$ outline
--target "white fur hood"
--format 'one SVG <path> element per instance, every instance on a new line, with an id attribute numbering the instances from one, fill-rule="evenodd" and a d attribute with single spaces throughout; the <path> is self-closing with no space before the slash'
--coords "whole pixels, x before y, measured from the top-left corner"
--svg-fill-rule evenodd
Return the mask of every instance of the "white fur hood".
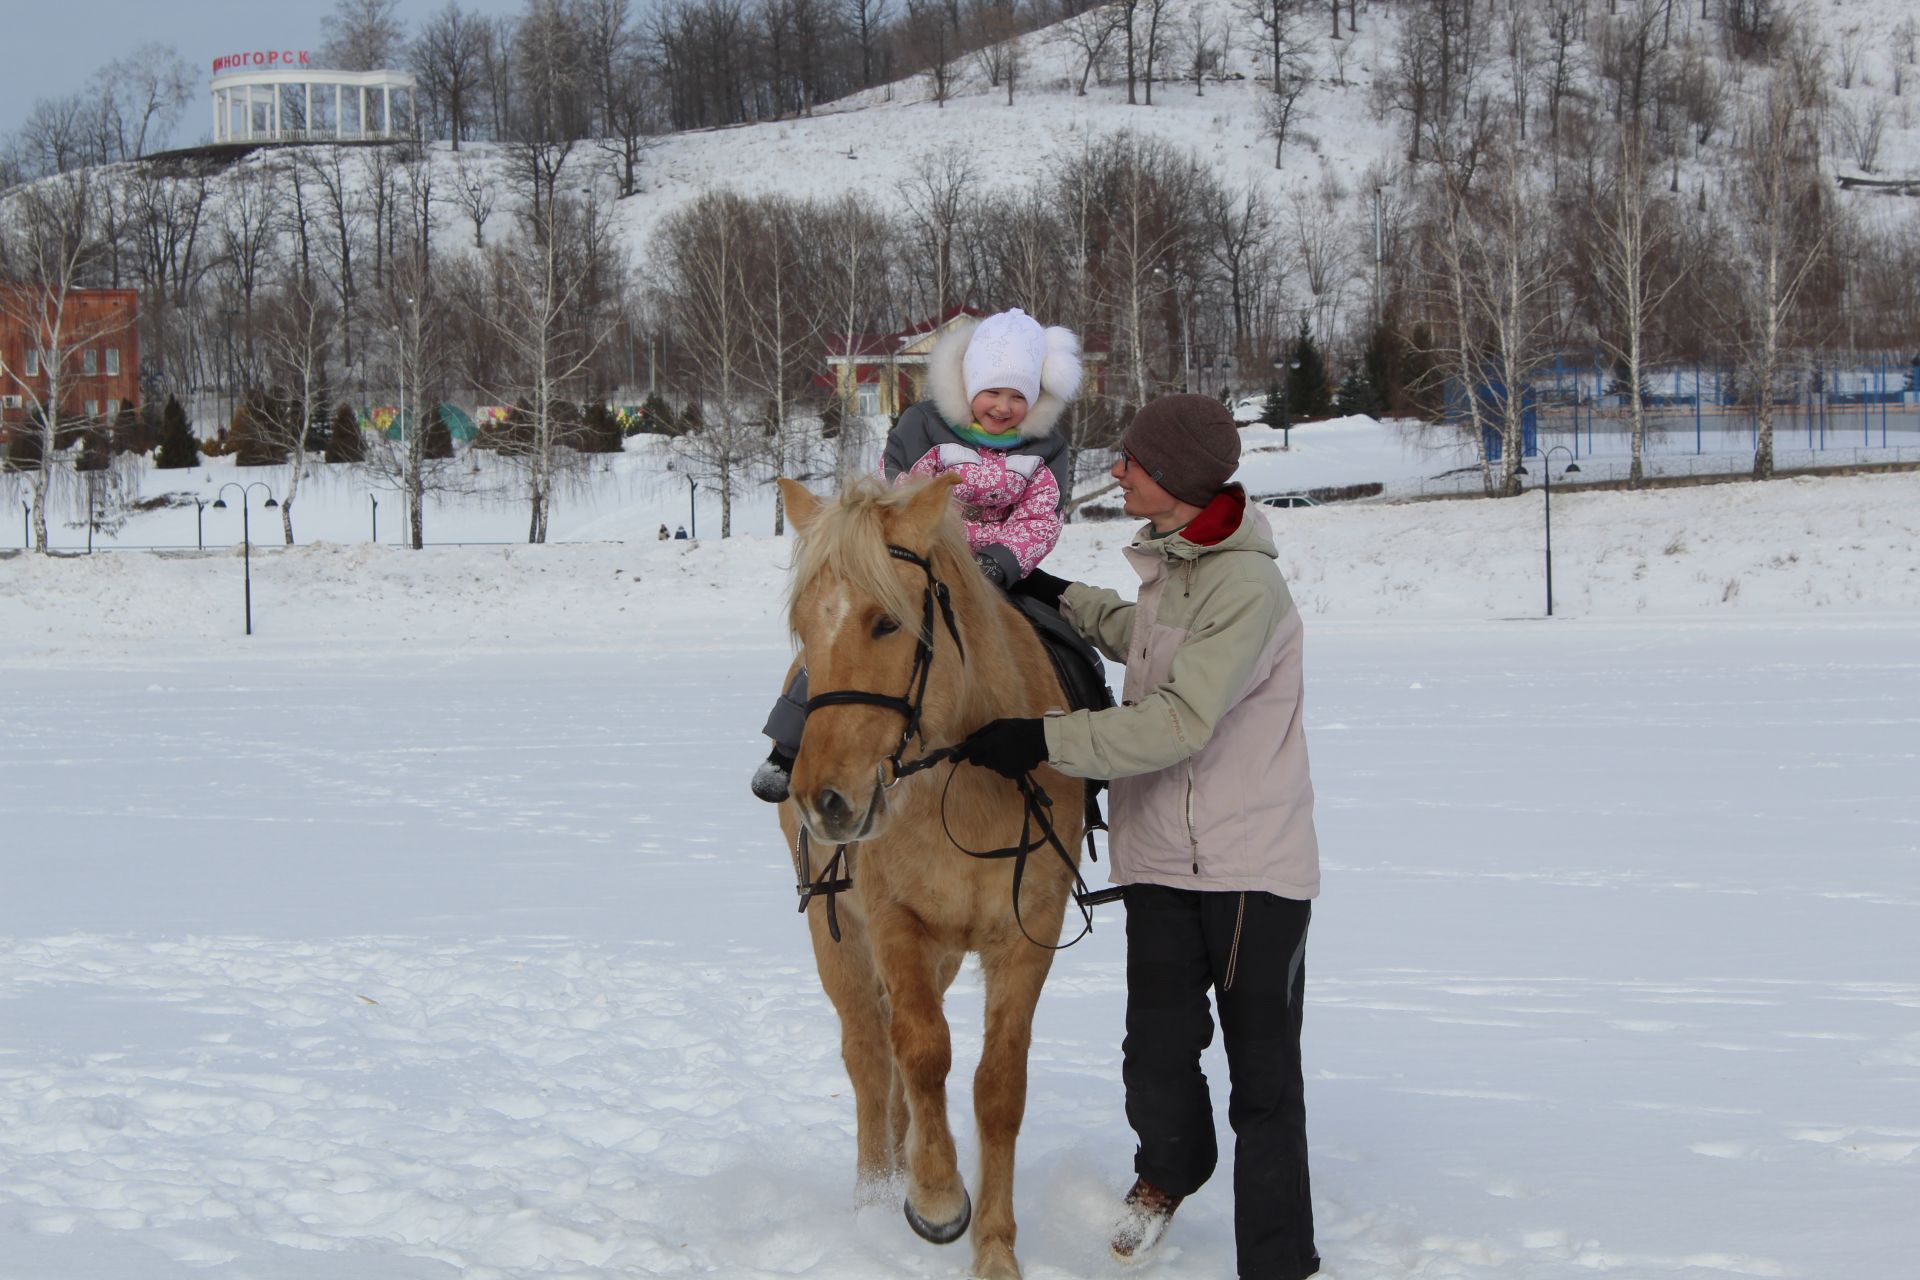
<path id="1" fill-rule="evenodd" d="M 1081 380 L 1080 342 L 1070 330 L 1055 326 L 1046 329 L 1046 352 L 1041 371 L 1041 394 L 1018 429 L 1023 438 L 1040 439 L 1053 431 L 1079 388 Z M 969 398 L 966 393 L 962 366 L 966 349 L 980 320 L 968 318 L 955 323 L 928 355 L 927 394 L 949 425 L 965 425 L 972 422 Z"/>

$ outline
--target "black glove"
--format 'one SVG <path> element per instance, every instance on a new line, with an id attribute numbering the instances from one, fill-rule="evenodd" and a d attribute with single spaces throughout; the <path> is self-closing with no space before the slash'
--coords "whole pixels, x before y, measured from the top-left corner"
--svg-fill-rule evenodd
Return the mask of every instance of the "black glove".
<path id="1" fill-rule="evenodd" d="M 1058 610 L 1064 590 L 1070 585 L 1068 581 L 1036 568 L 1029 573 L 1010 589 L 1014 592 L 1039 601 Z"/>
<path id="2" fill-rule="evenodd" d="M 976 554 L 976 563 L 985 577 L 996 586 L 1005 586 L 1004 572 L 998 562 L 990 555 L 985 552 L 980 552 Z"/>
<path id="3" fill-rule="evenodd" d="M 1031 772 L 1048 759 L 1043 723 L 1040 718 L 1003 718 L 994 720 L 972 734 L 956 747 L 953 759 L 990 769 L 1008 778 L 1018 778 Z"/>

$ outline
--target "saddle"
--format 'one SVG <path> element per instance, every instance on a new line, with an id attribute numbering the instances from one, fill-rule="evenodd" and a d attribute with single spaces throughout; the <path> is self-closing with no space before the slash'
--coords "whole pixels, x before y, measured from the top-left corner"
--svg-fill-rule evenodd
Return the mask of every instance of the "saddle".
<path id="1" fill-rule="evenodd" d="M 1056 609 L 1030 596 L 1008 593 L 1006 598 L 1025 617 L 1040 639 L 1053 665 L 1069 710 L 1103 710 L 1115 704 L 1105 678 L 1103 661 L 1097 650 L 1076 631 Z"/>

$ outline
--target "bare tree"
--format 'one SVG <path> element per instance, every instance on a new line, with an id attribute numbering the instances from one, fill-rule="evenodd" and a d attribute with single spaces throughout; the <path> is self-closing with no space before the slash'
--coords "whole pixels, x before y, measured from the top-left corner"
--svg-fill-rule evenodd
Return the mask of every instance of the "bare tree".
<path id="1" fill-rule="evenodd" d="M 841 429 L 836 441 L 836 470 L 848 471 L 861 443 L 854 425 L 857 419 L 857 348 L 860 337 L 885 322 L 891 304 L 889 270 L 896 234 L 891 221 L 868 202 L 850 193 L 826 205 L 810 204 L 799 209 L 801 247 L 811 249 L 814 256 L 808 272 L 814 302 L 823 323 L 840 338 L 843 351 L 856 361 L 846 400 L 841 406 Z"/>
<path id="2" fill-rule="evenodd" d="M 872 86 L 878 72 L 877 58 L 882 34 L 886 27 L 890 0 L 843 0 L 843 18 L 852 29 L 859 48 L 860 60 L 860 87 Z"/>
<path id="3" fill-rule="evenodd" d="M 485 159 L 469 155 L 461 157 L 455 164 L 452 177 L 454 202 L 472 226 L 474 249 L 486 248 L 485 233 L 486 225 L 494 210 L 498 197 L 498 183 L 491 164 Z"/>
<path id="4" fill-rule="evenodd" d="M 968 152 L 956 143 L 921 158 L 915 165 L 913 178 L 899 194 L 907 208 L 914 235 L 922 251 L 922 261 L 931 265 L 933 272 L 932 313 L 943 316 L 951 305 L 961 300 L 954 289 L 955 253 L 968 205 L 979 179 Z"/>
<path id="5" fill-rule="evenodd" d="M 1194 4 L 1187 8 L 1179 29 L 1182 61 L 1185 76 L 1191 79 L 1197 96 L 1204 96 L 1204 81 L 1207 74 L 1217 69 L 1225 45 L 1216 16 L 1202 5 Z"/>
<path id="6" fill-rule="evenodd" d="M 268 443 L 285 453 L 288 465 L 285 489 L 280 502 L 284 545 L 294 545 L 294 509 L 310 461 L 308 454 L 312 425 L 326 420 L 331 412 L 327 368 L 338 315 L 335 303 L 317 282 L 296 280 L 275 299 L 265 326 L 270 376 L 288 389 L 285 409 L 267 422 Z"/>
<path id="7" fill-rule="evenodd" d="M 942 109 L 952 93 L 955 73 L 955 32 L 945 5 L 939 0 L 906 0 L 906 18 L 904 37 L 915 58 L 924 65 L 932 100 Z"/>
<path id="8" fill-rule="evenodd" d="M 366 233 L 366 216 L 354 166 L 349 163 L 350 152 L 340 147 L 304 148 L 299 153 L 303 189 L 311 195 L 321 276 L 333 287 L 341 320 L 342 360 L 350 366 L 355 362 L 354 327 L 359 300 L 358 273 L 361 249 Z"/>
<path id="9" fill-rule="evenodd" d="M 239 171 L 229 183 L 215 215 L 213 228 L 218 265 L 216 277 L 226 283 L 226 297 L 239 299 L 244 339 L 244 365 L 251 383 L 257 355 L 254 344 L 256 304 L 263 287 L 273 278 L 283 218 L 280 196 L 281 176 L 277 166 L 269 168 L 249 168 Z"/>
<path id="10" fill-rule="evenodd" d="M 1647 428 L 1642 388 L 1648 358 L 1647 345 L 1652 318 L 1685 276 L 1670 252 L 1679 227 L 1665 203 L 1652 189 L 1648 150 L 1643 127 L 1630 123 L 1622 128 L 1609 182 L 1594 210 L 1594 257 L 1601 291 L 1614 324 L 1600 327 L 1601 343 L 1626 372 L 1631 448 L 1630 485 L 1637 488 L 1644 482 L 1643 461 Z"/>
<path id="11" fill-rule="evenodd" d="M 1305 60 L 1290 57 L 1281 63 L 1279 75 L 1262 104 L 1262 123 L 1264 131 L 1274 142 L 1274 168 L 1281 169 L 1286 140 L 1301 111 L 1299 103 L 1312 81 Z"/>
<path id="12" fill-rule="evenodd" d="M 609 331 L 604 308 L 612 295 L 610 230 L 590 199 L 564 195 L 543 207 L 540 218 L 523 217 L 524 234 L 494 249 L 488 260 L 490 279 L 486 317 L 507 359 L 488 384 L 489 394 L 525 415 L 519 431 L 501 443 L 500 452 L 524 477 L 529 510 L 528 542 L 545 543 L 558 483 L 579 455 L 579 427 L 571 407 L 586 400 L 588 372 Z"/>
<path id="13" fill-rule="evenodd" d="M 138 158 L 164 146 L 193 94 L 195 74 L 175 48 L 150 41 L 137 47 L 133 52 L 108 64 L 95 77 L 96 94 L 113 137 L 114 159 Z"/>
<path id="14" fill-rule="evenodd" d="M 321 21 L 324 40 L 320 56 L 333 66 L 345 70 L 363 71 L 397 66 L 404 53 L 404 30 L 397 16 L 398 0 L 336 0 L 333 12 Z"/>
<path id="15" fill-rule="evenodd" d="M 370 437 L 362 466 L 375 484 L 399 493 L 404 504 L 408 546 L 416 550 L 424 547 L 425 508 L 428 495 L 463 491 L 467 482 L 450 456 L 438 455 L 433 447 L 449 353 L 446 337 L 447 314 L 437 291 L 437 279 L 416 256 L 408 252 L 395 264 L 392 289 L 376 298 L 370 311 L 375 333 L 384 335 L 398 392 L 397 440 L 383 433 Z"/>
<path id="16" fill-rule="evenodd" d="M 99 252 L 92 182 L 84 172 L 46 180 L 18 194 L 6 210 L 6 222 L 0 225 L 0 318 L 27 338 L 25 367 L 12 367 L 0 351 L 0 385 L 21 398 L 30 422 L 38 425 L 39 457 L 31 476 L 33 544 L 38 552 L 48 551 L 47 504 L 58 473 L 63 420 L 71 414 L 75 383 L 83 371 L 83 352 L 91 356 L 100 342 L 127 331 L 132 312 L 91 307 L 81 295 Z"/>
<path id="17" fill-rule="evenodd" d="M 1795 86 L 1776 69 L 1750 113 L 1733 178 L 1733 197 L 1728 206 L 1736 215 L 1741 283 L 1740 309 L 1746 326 L 1745 356 L 1755 397 L 1757 426 L 1753 475 L 1758 480 L 1773 476 L 1773 411 L 1784 343 L 1810 278 L 1821 261 L 1835 218 L 1816 167 L 1808 107 Z"/>
<path id="18" fill-rule="evenodd" d="M 699 406 L 699 424 L 674 440 L 675 467 L 693 480 L 708 483 L 721 497 L 721 537 L 730 537 L 733 494 L 765 454 L 763 430 L 754 424 L 743 398 L 750 392 L 753 328 L 748 269 L 753 257 L 754 219 L 745 199 L 735 194 L 715 192 L 706 195 L 667 219 L 654 241 L 653 275 L 658 282 L 662 308 L 680 338 L 681 378 L 691 400 Z"/>
<path id="19" fill-rule="evenodd" d="M 1207 226 L 1206 246 L 1225 290 L 1232 326 L 1232 350 L 1243 359 L 1253 347 L 1253 306 L 1275 270 L 1273 205 L 1262 185 L 1250 179 L 1236 190 L 1209 181 L 1202 189 L 1201 212 Z"/>
<path id="20" fill-rule="evenodd" d="M 1090 78 L 1106 57 L 1115 36 L 1121 28 L 1114 7 L 1102 5 L 1085 9 L 1056 26 L 1057 39 L 1074 53 L 1081 65 L 1075 91 L 1077 96 L 1085 96 Z"/>
<path id="21" fill-rule="evenodd" d="M 422 91 L 456 152 L 468 136 L 482 90 L 492 25 L 484 18 L 461 9 L 456 0 L 449 0 L 444 8 L 428 20 L 412 44 L 409 59 Z"/>

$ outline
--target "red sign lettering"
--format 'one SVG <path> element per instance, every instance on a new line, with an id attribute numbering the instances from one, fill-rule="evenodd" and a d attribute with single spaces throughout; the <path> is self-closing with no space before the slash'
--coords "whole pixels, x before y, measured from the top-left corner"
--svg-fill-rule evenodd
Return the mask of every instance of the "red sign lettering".
<path id="1" fill-rule="evenodd" d="M 212 65 L 213 74 L 218 75 L 250 68 L 306 67 L 310 65 L 308 50 L 266 50 L 230 54 L 214 59 Z"/>

